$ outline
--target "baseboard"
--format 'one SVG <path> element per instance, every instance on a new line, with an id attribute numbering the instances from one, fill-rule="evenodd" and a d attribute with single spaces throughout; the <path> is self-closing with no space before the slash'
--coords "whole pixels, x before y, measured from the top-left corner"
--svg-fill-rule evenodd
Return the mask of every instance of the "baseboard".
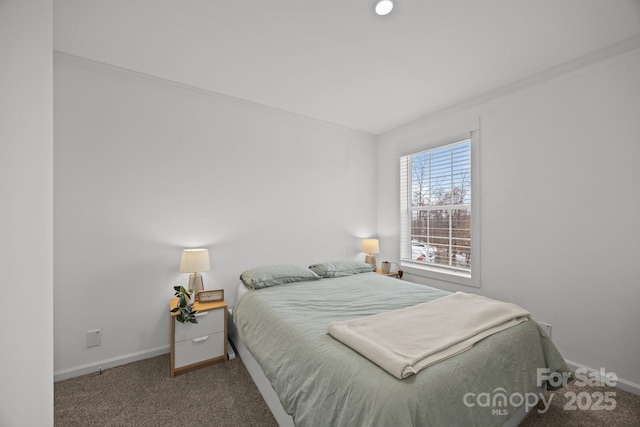
<path id="1" fill-rule="evenodd" d="M 170 345 L 164 346 L 107 359 L 54 372 L 54 382 L 92 373 L 122 365 L 141 360 L 143 360 L 169 353 L 170 351 Z"/>
<path id="2" fill-rule="evenodd" d="M 574 371 L 578 369 L 586 370 L 590 378 L 599 379 L 602 377 L 600 370 L 596 369 L 574 362 L 567 360 L 565 361 L 571 370 Z M 640 395 L 640 384 L 637 384 L 618 377 L 616 380 L 616 387 L 622 390 L 638 395 Z M 604 379 L 601 381 L 604 382 Z"/>

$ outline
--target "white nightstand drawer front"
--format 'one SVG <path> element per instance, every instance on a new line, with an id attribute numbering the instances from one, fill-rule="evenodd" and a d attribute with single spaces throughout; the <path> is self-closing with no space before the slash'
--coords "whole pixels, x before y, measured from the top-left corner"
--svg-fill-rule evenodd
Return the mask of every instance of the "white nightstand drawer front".
<path id="1" fill-rule="evenodd" d="M 224 355 L 224 331 L 198 337 L 191 338 L 181 341 L 175 343 L 175 368 L 178 368 L 214 358 Z"/>
<path id="2" fill-rule="evenodd" d="M 200 337 L 206 335 L 224 331 L 224 316 L 225 310 L 221 309 L 214 309 L 216 310 L 211 310 L 199 312 L 196 315 L 198 322 L 197 324 L 189 323 L 181 323 L 175 320 L 175 343 L 185 340 Z"/>

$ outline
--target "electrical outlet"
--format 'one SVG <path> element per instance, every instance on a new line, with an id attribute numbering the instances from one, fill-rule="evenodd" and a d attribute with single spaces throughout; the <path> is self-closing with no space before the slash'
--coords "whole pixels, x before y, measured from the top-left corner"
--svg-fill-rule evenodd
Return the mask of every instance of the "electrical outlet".
<path id="1" fill-rule="evenodd" d="M 542 323 L 543 322 L 538 322 L 547 336 L 547 337 L 551 338 L 551 330 L 552 328 L 550 324 Z"/>
<path id="2" fill-rule="evenodd" d="M 102 345 L 101 344 L 101 340 L 100 331 L 98 328 L 97 330 L 93 330 L 89 331 L 86 332 L 86 336 L 87 348 L 89 348 Z"/>

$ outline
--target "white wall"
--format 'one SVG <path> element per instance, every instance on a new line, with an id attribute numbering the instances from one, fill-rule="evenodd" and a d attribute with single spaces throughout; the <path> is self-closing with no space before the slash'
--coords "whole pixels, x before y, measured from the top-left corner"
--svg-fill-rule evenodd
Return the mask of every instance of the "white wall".
<path id="1" fill-rule="evenodd" d="M 637 329 L 640 324 L 640 272 L 637 267 L 640 237 L 638 214 L 640 210 L 640 49 L 635 49 L 496 98 L 446 112 L 403 127 L 380 137 L 378 188 L 378 229 L 384 258 L 399 259 L 398 242 L 398 172 L 396 151 L 406 144 L 429 138 L 434 129 L 473 117 L 480 117 L 481 285 L 480 289 L 430 281 L 411 275 L 408 279 L 449 289 L 473 292 L 515 302 L 529 309 L 537 320 L 552 324 L 554 341 L 566 359 L 597 369 L 602 367 L 635 384 L 640 384 L 640 345 Z"/>
<path id="2" fill-rule="evenodd" d="M 52 1 L 0 1 L 0 158 L 0 268 L 2 272 L 3 318 L 0 324 L 0 425 L 34 427 L 53 425 L 53 232 L 53 179 L 52 36 Z"/>
<path id="3" fill-rule="evenodd" d="M 54 70 L 55 110 L 55 369 L 57 379 L 120 361 L 124 358 L 169 351 L 169 299 L 173 297 L 172 285 L 188 283 L 188 275 L 177 273 L 182 248 L 205 247 L 210 250 L 212 270 L 203 274 L 205 289 L 224 288 L 227 302 L 234 305 L 239 274 L 247 268 L 270 263 L 291 263 L 305 266 L 322 260 L 357 258 L 362 237 L 374 236 L 377 221 L 375 199 L 376 137 L 291 114 L 208 93 L 66 55 L 56 53 Z M 93 329 L 102 330 L 102 346 L 85 349 L 85 331 Z"/>

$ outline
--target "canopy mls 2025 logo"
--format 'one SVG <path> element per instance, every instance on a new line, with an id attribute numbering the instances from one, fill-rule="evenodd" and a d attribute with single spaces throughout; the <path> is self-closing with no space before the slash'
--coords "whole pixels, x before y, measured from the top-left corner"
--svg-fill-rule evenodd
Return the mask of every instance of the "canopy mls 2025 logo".
<path id="1" fill-rule="evenodd" d="M 524 405 L 527 413 L 533 408 L 538 406 L 538 413 L 547 413 L 555 396 L 555 392 L 550 393 L 546 399 L 543 392 L 530 392 L 524 393 L 516 392 L 508 394 L 506 388 L 498 387 L 491 392 L 473 393 L 466 393 L 462 399 L 466 407 L 484 407 L 492 410 L 492 415 L 501 416 L 509 415 L 509 408 L 518 408 Z M 577 368 L 574 376 L 567 372 L 551 372 L 549 368 L 537 368 L 537 386 L 542 388 L 546 381 L 554 389 L 563 387 L 573 380 L 576 387 L 583 387 L 587 386 L 594 387 L 607 386 L 612 387 L 616 386 L 618 379 L 617 375 L 602 368 L 598 371 L 592 371 L 585 368 Z M 615 392 L 611 391 L 580 392 L 568 391 L 563 394 L 567 402 L 563 405 L 563 410 L 612 410 L 616 408 Z M 542 401 L 542 409 L 538 404 Z"/>

